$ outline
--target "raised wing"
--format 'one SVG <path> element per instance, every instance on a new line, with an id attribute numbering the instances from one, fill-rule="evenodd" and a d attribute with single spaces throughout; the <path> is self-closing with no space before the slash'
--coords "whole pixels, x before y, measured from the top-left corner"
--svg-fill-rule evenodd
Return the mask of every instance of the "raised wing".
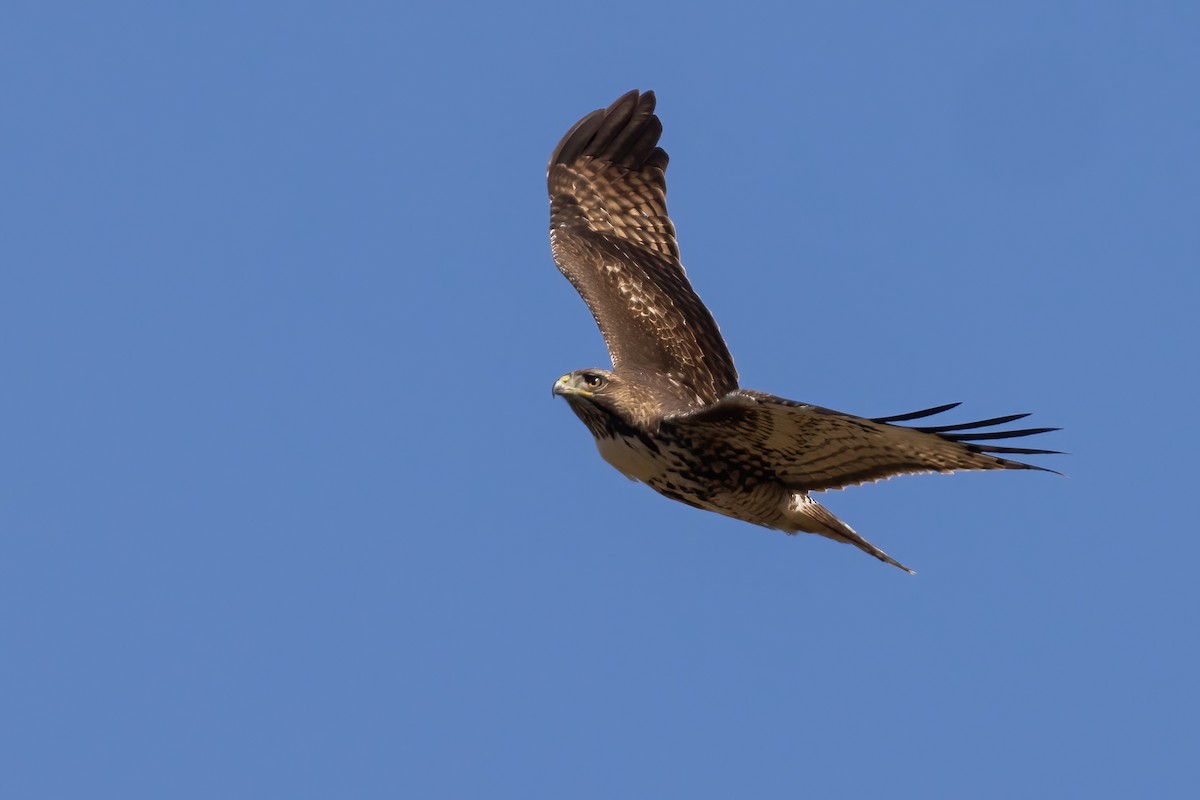
<path id="1" fill-rule="evenodd" d="M 551 204 L 551 246 L 556 263 L 587 303 L 605 339 L 616 372 L 637 372 L 640 384 L 688 409 L 712 403 L 737 387 L 737 372 L 715 321 L 692 288 L 681 265 L 675 234 L 665 203 L 667 155 L 657 144 L 663 126 L 654 113 L 654 93 L 631 91 L 606 108 L 593 112 L 574 125 L 554 150 L 548 169 L 548 186 Z"/>
<path id="2" fill-rule="evenodd" d="M 1026 417 L 1020 414 L 954 425 L 904 428 L 890 423 L 924 418 L 954 408 L 958 403 L 885 418 L 866 419 L 757 392 L 738 390 L 707 409 L 673 418 L 669 423 L 687 431 L 740 444 L 768 470 L 792 488 L 804 491 L 819 491 L 879 480 L 897 475 L 966 470 L 1021 469 L 1054 471 L 991 454 L 1055 454 L 1059 451 L 993 445 L 985 442 L 1044 433 L 1057 428 L 1040 428 L 1000 431 L 980 431 Z"/>

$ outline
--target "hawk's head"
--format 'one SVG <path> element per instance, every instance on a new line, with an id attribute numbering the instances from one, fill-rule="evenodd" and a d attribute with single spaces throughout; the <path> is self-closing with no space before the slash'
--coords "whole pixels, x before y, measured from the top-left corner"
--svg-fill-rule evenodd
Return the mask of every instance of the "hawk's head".
<path id="1" fill-rule="evenodd" d="M 601 369 L 583 369 L 564 375 L 555 382 L 552 391 L 554 395 L 562 396 L 595 436 L 612 436 L 619 432 L 625 432 L 632 428 L 647 428 L 656 417 L 657 407 L 642 389 L 613 372 Z"/>
<path id="2" fill-rule="evenodd" d="M 572 397 L 601 398 L 613 396 L 618 390 L 622 383 L 621 379 L 613 372 L 601 369 L 583 369 L 564 375 L 557 380 L 552 390 L 552 394 L 562 396 L 570 401 Z"/>

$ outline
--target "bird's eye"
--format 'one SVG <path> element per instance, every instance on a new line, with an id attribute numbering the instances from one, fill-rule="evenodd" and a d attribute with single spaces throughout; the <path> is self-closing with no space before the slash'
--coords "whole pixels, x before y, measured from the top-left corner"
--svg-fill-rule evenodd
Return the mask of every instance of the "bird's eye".
<path id="1" fill-rule="evenodd" d="M 589 388 L 597 388 L 603 384 L 603 378 L 597 375 L 592 374 L 584 375 L 584 381 Z"/>

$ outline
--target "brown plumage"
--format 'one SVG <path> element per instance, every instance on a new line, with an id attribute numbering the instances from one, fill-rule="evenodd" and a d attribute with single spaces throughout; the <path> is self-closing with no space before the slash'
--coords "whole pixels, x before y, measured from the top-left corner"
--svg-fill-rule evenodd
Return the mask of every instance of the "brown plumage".
<path id="1" fill-rule="evenodd" d="M 737 372 L 716 323 L 687 280 L 665 203 L 667 155 L 657 144 L 663 127 L 654 112 L 654 94 L 633 91 L 575 123 L 555 149 L 548 168 L 552 249 L 556 263 L 587 303 L 606 341 L 614 370 L 588 369 L 564 375 L 554 386 L 593 434 L 602 456 L 622 473 L 684 503 L 789 533 L 810 532 L 851 544 L 903 570 L 907 568 L 864 539 L 808 494 L 910 473 L 1043 468 L 1007 459 L 995 454 L 1048 454 L 1056 451 L 993 445 L 989 441 L 1048 432 L 1051 428 L 980 432 L 1028 416 L 1019 414 L 954 425 L 910 428 L 893 424 L 927 417 L 954 408 L 954 404 L 887 418 L 867 419 L 739 388 Z"/>
<path id="2" fill-rule="evenodd" d="M 547 179 L 551 201 L 551 243 L 556 263 L 588 304 L 604 336 L 616 371 L 638 374 L 661 403 L 673 410 L 684 410 L 715 402 L 737 386 L 737 372 L 714 319 L 691 288 L 680 262 L 674 227 L 666 213 L 665 186 L 666 153 L 656 145 L 663 126 L 654 114 L 654 94 L 630 92 L 606 110 L 598 110 L 580 120 L 562 140 L 551 158 Z"/>

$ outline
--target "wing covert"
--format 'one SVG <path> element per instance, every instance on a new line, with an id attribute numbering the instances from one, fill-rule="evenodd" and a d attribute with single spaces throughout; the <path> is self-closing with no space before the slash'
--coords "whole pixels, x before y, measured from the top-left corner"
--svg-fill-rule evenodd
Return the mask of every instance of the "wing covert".
<path id="1" fill-rule="evenodd" d="M 671 419 L 671 424 L 740 443 L 766 461 L 769 470 L 792 488 L 805 491 L 836 489 L 905 474 L 1001 469 L 1052 470 L 1000 457 L 991 454 L 1054 454 L 1058 451 L 982 444 L 976 442 L 1040 434 L 1058 429 L 1046 428 L 982 432 L 977 429 L 1003 424 L 1027 416 L 1022 414 L 954 425 L 913 428 L 894 425 L 882 420 L 918 419 L 953 407 L 958 404 L 875 420 L 859 417 L 747 390 L 734 392 L 712 407 Z"/>
<path id="2" fill-rule="evenodd" d="M 674 228 L 666 209 L 665 170 L 669 157 L 657 144 L 663 126 L 654 113 L 654 94 L 634 91 L 577 122 L 556 147 L 549 163 L 547 180 L 551 204 L 551 244 L 556 263 L 587 303 L 604 337 L 616 371 L 635 371 L 659 393 L 691 407 L 712 403 L 737 387 L 737 374 L 717 324 L 690 285 L 680 261 Z"/>

